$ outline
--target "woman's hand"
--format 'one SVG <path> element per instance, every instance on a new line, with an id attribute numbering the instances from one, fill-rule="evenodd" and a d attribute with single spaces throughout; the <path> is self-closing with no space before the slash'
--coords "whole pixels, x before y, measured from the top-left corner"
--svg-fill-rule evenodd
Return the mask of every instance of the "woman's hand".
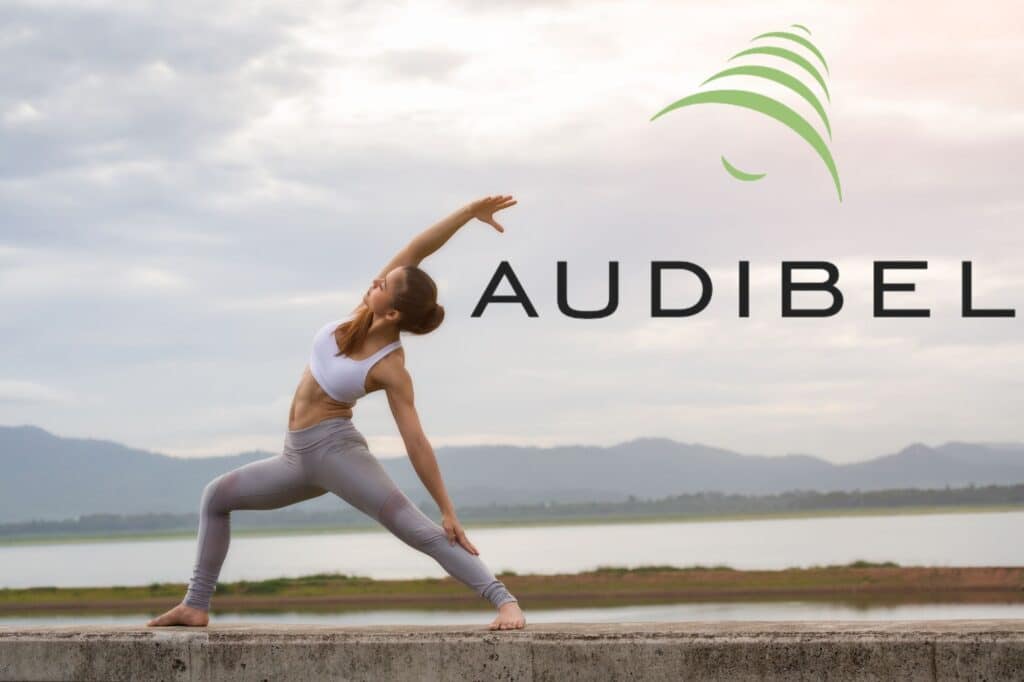
<path id="1" fill-rule="evenodd" d="M 504 228 L 498 222 L 493 219 L 493 215 L 496 211 L 504 209 L 516 204 L 516 200 L 512 199 L 511 195 L 496 195 L 483 198 L 470 203 L 469 206 L 472 217 L 476 218 L 495 227 L 500 232 L 504 232 Z"/>
<path id="2" fill-rule="evenodd" d="M 442 514 L 442 525 L 447 535 L 449 543 L 453 546 L 456 540 L 468 551 L 472 554 L 479 555 L 479 552 L 466 536 L 461 524 L 454 514 Z"/>

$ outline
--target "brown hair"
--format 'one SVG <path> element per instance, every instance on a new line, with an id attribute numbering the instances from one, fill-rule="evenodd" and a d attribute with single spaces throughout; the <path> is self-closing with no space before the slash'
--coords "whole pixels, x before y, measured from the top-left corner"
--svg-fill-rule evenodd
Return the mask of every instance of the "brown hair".
<path id="1" fill-rule="evenodd" d="M 436 302 L 437 286 L 429 275 L 417 266 L 408 265 L 402 268 L 405 274 L 405 286 L 393 295 L 393 307 L 401 313 L 398 324 L 399 329 L 420 335 L 429 333 L 438 327 L 444 319 L 444 307 Z M 347 355 L 362 345 L 372 323 L 373 314 L 369 307 L 363 305 L 351 320 L 340 325 L 335 330 L 334 335 L 339 351 L 336 355 Z"/>

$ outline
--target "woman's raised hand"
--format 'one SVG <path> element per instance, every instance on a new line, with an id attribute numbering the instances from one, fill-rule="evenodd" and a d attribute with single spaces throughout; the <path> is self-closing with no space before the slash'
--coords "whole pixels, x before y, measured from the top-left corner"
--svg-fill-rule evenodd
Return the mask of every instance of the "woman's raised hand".
<path id="1" fill-rule="evenodd" d="M 498 211 L 516 204 L 516 200 L 512 199 L 511 195 L 493 195 L 470 203 L 471 216 L 491 225 L 500 232 L 504 232 L 504 227 L 493 219 L 493 214 Z"/>

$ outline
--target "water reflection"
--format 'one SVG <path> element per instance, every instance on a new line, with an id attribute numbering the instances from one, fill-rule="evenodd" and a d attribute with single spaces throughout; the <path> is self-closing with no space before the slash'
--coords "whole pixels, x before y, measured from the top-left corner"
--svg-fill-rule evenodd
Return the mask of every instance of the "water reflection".
<path id="1" fill-rule="evenodd" d="M 808 620 L 930 620 L 953 619 L 1024 619 L 1024 604 L 939 604 L 855 607 L 834 604 L 793 601 L 764 603 L 750 602 L 649 605 L 608 608 L 581 608 L 544 610 L 526 609 L 527 623 L 644 622 L 677 621 L 769 620 L 803 621 Z M 485 627 L 493 618 L 493 611 L 399 610 L 332 613 L 283 612 L 212 613 L 211 623 L 263 623 L 329 625 L 464 625 Z M 74 625 L 137 625 L 142 627 L 157 612 L 143 614 L 84 615 L 24 617 L 0 617 L 0 627 L 40 627 Z"/>

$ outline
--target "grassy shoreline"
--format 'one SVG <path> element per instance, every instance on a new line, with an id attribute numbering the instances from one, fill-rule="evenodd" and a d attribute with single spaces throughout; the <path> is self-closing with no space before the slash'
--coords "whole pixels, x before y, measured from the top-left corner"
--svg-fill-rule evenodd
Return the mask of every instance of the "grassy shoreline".
<path id="1" fill-rule="evenodd" d="M 1022 505 L 931 505 L 933 506 L 863 508 L 859 509 L 813 510 L 785 512 L 672 516 L 660 515 L 622 515 L 580 518 L 462 521 L 467 530 L 490 528 L 647 523 L 714 522 L 801 519 L 836 517 L 883 516 L 971 513 L 1024 512 Z M 161 540 L 195 538 L 196 529 L 187 530 L 84 534 L 43 535 L 8 537 L 0 537 L 0 546 Z M 381 527 L 373 525 L 332 525 L 317 527 L 232 528 L 232 537 L 255 537 L 307 535 L 366 532 L 383 532 Z"/>
<path id="2" fill-rule="evenodd" d="M 612 606 L 693 602 L 805 600 L 866 606 L 935 603 L 1024 603 L 1024 567 L 902 567 L 892 563 L 855 562 L 851 564 L 775 570 L 738 570 L 725 566 L 686 566 L 605 567 L 574 574 L 498 574 L 525 609 Z M 382 580 L 339 574 L 318 574 L 301 577 L 218 584 L 213 604 L 214 611 L 338 611 L 399 608 L 473 610 L 490 609 L 480 596 L 452 578 L 405 580 Z M 184 583 L 156 583 L 146 586 L 0 589 L 0 616 L 33 612 L 96 613 L 116 611 L 162 611 L 181 601 L 188 586 Z"/>

